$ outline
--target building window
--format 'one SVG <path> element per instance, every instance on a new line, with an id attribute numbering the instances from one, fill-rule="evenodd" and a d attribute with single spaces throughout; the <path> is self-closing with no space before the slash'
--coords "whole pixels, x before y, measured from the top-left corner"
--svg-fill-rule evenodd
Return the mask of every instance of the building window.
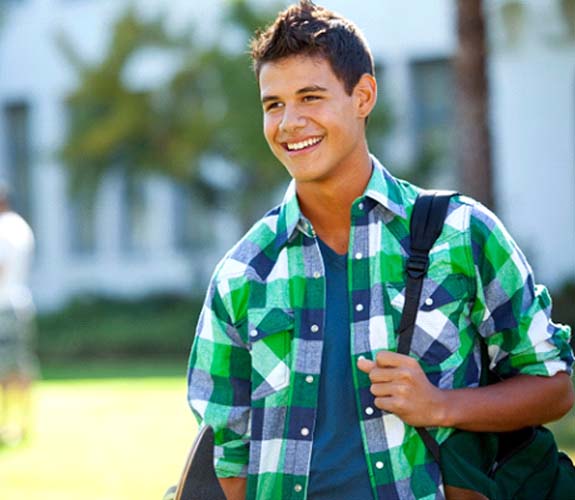
<path id="1" fill-rule="evenodd" d="M 145 185 L 142 180 L 129 178 L 125 173 L 121 179 L 122 189 L 120 219 L 120 241 L 122 252 L 129 254 L 141 254 L 145 252 L 146 248 L 146 242 L 147 226 L 146 222 L 147 212 L 147 203 Z"/>
<path id="2" fill-rule="evenodd" d="M 11 189 L 11 200 L 12 208 L 20 214 L 33 226 L 33 222 L 31 219 L 32 211 L 30 190 L 31 160 L 30 110 L 29 105 L 23 101 L 6 104 L 3 111 L 4 117 L 4 129 L 6 133 L 6 180 Z"/>
<path id="3" fill-rule="evenodd" d="M 413 98 L 412 128 L 415 140 L 416 162 L 420 170 L 426 174 L 426 180 L 433 179 L 440 179 L 444 187 L 455 187 L 455 167 L 454 122 L 455 118 L 454 91 L 454 75 L 451 61 L 444 59 L 413 62 L 411 66 Z"/>
<path id="4" fill-rule="evenodd" d="M 95 211 L 97 192 L 93 193 L 86 189 L 84 193 L 74 193 L 72 183 L 74 182 L 72 176 L 67 180 L 70 183 L 68 191 L 67 210 L 68 234 L 69 247 L 72 254 L 83 256 L 89 256 L 95 253 L 96 249 L 96 218 Z M 81 118 L 80 109 L 69 100 L 64 102 L 64 110 L 66 114 L 68 133 L 68 136 Z M 75 175 L 82 170 L 80 166 L 74 165 Z"/>
<path id="5" fill-rule="evenodd" d="M 95 204 L 94 198 L 89 199 L 72 196 L 68 202 L 68 214 L 70 245 L 72 252 L 77 255 L 90 255 L 94 254 L 96 249 Z"/>
<path id="6" fill-rule="evenodd" d="M 201 201 L 201 197 L 194 195 L 193 190 L 187 189 L 183 186 L 178 184 L 174 184 L 173 194 L 174 245 L 177 250 L 184 252 L 190 252 L 209 245 L 211 233 L 211 226 L 209 222 L 208 208 Z"/>

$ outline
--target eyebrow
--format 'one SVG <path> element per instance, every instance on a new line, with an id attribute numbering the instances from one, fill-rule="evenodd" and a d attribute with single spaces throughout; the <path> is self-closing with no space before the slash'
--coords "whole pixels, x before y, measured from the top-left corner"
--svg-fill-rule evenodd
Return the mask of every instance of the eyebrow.
<path id="1" fill-rule="evenodd" d="M 296 95 L 299 95 L 314 92 L 327 92 L 327 89 L 321 86 L 317 85 L 311 85 L 302 88 L 296 91 Z M 279 96 L 270 95 L 266 95 L 261 98 L 262 104 L 265 104 L 266 102 L 279 100 Z"/>

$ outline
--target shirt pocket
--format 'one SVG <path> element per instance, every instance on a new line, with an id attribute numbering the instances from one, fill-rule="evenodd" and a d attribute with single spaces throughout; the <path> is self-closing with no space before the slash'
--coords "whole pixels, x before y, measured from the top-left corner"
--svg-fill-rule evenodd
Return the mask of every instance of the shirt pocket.
<path id="1" fill-rule="evenodd" d="M 461 332 L 469 321 L 470 304 L 469 279 L 464 275 L 445 272 L 435 272 L 424 279 L 410 352 L 422 362 L 431 367 L 441 364 L 458 351 L 461 345 Z M 405 302 L 405 284 L 388 284 L 391 305 L 401 314 L 396 314 L 395 329 L 397 333 L 399 327 L 399 323 Z"/>
<path id="2" fill-rule="evenodd" d="M 251 377 L 252 391 L 251 396 L 253 400 L 262 399 L 280 391 L 289 385 L 291 372 L 291 346 L 294 330 L 294 314 L 292 309 L 272 308 L 264 311 L 252 312 L 249 325 L 249 340 L 252 362 L 252 373 Z"/>

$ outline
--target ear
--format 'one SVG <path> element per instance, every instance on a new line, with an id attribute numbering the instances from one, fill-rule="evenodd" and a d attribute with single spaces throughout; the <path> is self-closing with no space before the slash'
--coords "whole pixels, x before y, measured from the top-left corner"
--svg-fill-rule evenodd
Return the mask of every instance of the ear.
<path id="1" fill-rule="evenodd" d="M 377 101 L 377 83 L 375 79 L 372 75 L 367 73 L 363 74 L 353 90 L 353 94 L 358 118 L 365 119 L 371 112 Z"/>

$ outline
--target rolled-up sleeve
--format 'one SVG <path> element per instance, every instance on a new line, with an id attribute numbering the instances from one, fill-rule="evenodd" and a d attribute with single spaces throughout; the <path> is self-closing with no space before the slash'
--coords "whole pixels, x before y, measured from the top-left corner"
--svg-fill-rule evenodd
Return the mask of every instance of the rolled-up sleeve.
<path id="1" fill-rule="evenodd" d="M 188 377 L 188 402 L 200 425 L 209 425 L 214 429 L 215 445 L 215 468 L 217 477 L 247 477 L 249 445 L 250 388 L 251 358 L 248 350 L 232 320 L 232 316 L 225 302 L 226 298 L 218 285 L 218 281 L 215 277 L 211 283 L 200 316 L 189 360 Z"/>
<path id="2" fill-rule="evenodd" d="M 573 354 L 569 344 L 571 332 L 568 326 L 554 323 L 551 319 L 552 300 L 546 288 L 535 283 L 532 270 L 522 252 L 498 218 L 481 204 L 476 203 L 471 211 L 470 232 L 477 291 L 472 311 L 472 319 L 479 333 L 486 341 L 491 364 L 490 368 L 504 378 L 519 374 L 550 376 L 562 371 L 571 373 L 573 362 Z"/>

